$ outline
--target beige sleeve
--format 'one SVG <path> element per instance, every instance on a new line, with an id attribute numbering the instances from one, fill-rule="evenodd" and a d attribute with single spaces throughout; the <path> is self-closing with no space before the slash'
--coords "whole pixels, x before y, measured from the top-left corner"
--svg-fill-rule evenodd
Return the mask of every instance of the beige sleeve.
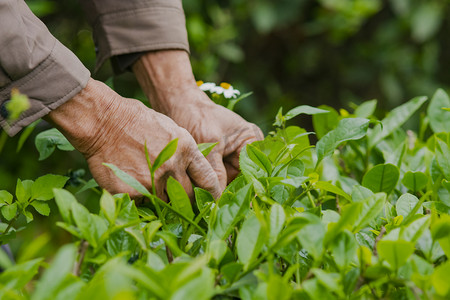
<path id="1" fill-rule="evenodd" d="M 29 9 L 23 0 L 1 0 L 0 5 L 0 125 L 11 135 L 16 134 L 23 127 L 45 115 L 77 94 L 87 84 L 90 74 L 74 54 L 53 37 L 45 26 Z M 30 100 L 31 107 L 22 114 L 19 119 L 11 124 L 7 124 L 8 111 L 4 108 L 14 87 L 22 93 L 27 95 Z"/>
<path id="2" fill-rule="evenodd" d="M 185 18 L 182 6 L 181 0 L 80 0 L 81 3 L 93 28 L 94 41 L 97 48 L 97 70 L 109 57 L 120 55 L 139 52 L 169 49 L 180 49 L 189 51 L 189 48 L 185 23 Z"/>

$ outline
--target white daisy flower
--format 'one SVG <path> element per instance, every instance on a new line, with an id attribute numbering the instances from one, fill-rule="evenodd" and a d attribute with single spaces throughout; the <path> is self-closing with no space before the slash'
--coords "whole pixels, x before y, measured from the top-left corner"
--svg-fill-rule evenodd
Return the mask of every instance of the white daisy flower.
<path id="1" fill-rule="evenodd" d="M 207 91 L 211 92 L 216 86 L 216 84 L 212 82 L 208 82 L 204 83 L 203 81 L 198 81 L 197 84 L 202 91 Z"/>
<path id="2" fill-rule="evenodd" d="M 213 82 L 209 82 L 197 81 L 197 84 L 202 91 L 209 92 L 213 94 L 223 95 L 226 99 L 236 98 L 239 94 L 240 96 L 240 91 L 236 89 L 234 89 L 232 85 L 228 83 L 224 82 L 223 82 L 218 86 L 214 83 Z"/>
<path id="3" fill-rule="evenodd" d="M 236 89 L 232 88 L 234 87 L 228 83 L 222 82 L 219 86 L 223 88 L 223 93 L 224 97 L 228 99 L 232 98 L 236 98 L 239 94 L 240 96 L 240 91 Z"/>

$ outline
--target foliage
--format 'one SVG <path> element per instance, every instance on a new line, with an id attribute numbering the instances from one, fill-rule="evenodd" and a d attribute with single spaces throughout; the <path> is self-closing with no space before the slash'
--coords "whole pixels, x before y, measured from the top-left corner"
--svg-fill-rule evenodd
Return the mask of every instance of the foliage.
<path id="1" fill-rule="evenodd" d="M 380 121 L 373 114 L 377 102 L 364 103 L 351 114 L 341 109 L 340 115 L 330 108 L 299 107 L 283 115 L 281 109 L 276 118 L 274 130 L 263 140 L 244 147 L 240 157 L 241 175 L 230 184 L 219 199 L 214 199 L 209 192 L 195 187 L 195 198 L 192 203 L 179 183 L 171 177 L 167 182 L 169 204 L 162 201 L 135 179 L 113 165 L 107 164 L 117 176 L 144 196 L 147 202 L 138 208 L 127 194 L 111 195 L 104 190 L 99 200 L 99 210 L 90 211 L 77 201 L 72 193 L 62 188 L 67 178 L 49 175 L 30 181 L 18 181 L 15 202 L 12 195 L 5 191 L 0 192 L 0 201 L 3 224 L 0 235 L 2 244 L 12 231 L 5 228 L 20 214 L 31 215 L 28 211 L 31 205 L 41 214 L 48 214 L 46 203 L 54 196 L 61 220 L 55 224 L 70 234 L 74 241 L 61 247 L 51 262 L 47 264 L 40 258 L 32 257 L 15 265 L 0 259 L 4 272 L 0 274 L 0 295 L 6 299 L 88 299 L 92 298 L 109 299 L 255 299 L 370 299 L 374 298 L 429 299 L 447 299 L 450 295 L 450 285 L 446 279 L 450 266 L 448 259 L 450 252 L 450 133 L 444 129 L 450 112 L 438 108 L 448 96 L 439 89 L 428 104 L 427 115 L 422 118 L 418 134 L 401 126 L 424 105 L 427 99 L 423 97 L 415 98 L 393 110 Z M 313 133 L 285 123 L 299 114 L 312 115 L 316 131 L 322 134 L 315 147 L 311 145 L 308 136 Z M 174 139 L 149 166 L 151 176 L 174 153 L 177 143 Z M 215 144 L 201 146 L 205 155 Z"/>

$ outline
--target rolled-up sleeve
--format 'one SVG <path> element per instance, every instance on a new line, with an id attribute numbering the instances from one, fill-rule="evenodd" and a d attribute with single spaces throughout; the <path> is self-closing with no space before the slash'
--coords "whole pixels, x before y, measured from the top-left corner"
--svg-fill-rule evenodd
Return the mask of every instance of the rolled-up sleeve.
<path id="1" fill-rule="evenodd" d="M 53 37 L 46 27 L 30 10 L 23 0 L 1 0 L 0 5 L 0 109 L 0 124 L 10 135 L 14 135 L 23 127 L 43 116 L 73 97 L 86 86 L 90 76 L 89 72 L 72 52 Z M 18 119 L 9 124 L 7 122 L 7 111 L 4 109 L 13 88 L 17 88 L 21 93 L 27 95 L 30 101 L 30 108 L 23 113 Z"/>
<path id="2" fill-rule="evenodd" d="M 180 49 L 189 51 L 189 48 L 185 23 L 185 18 L 182 6 L 181 0 L 80 0 L 90 22 L 93 28 L 94 41 L 97 48 L 97 69 L 109 58 L 115 56 L 133 53 L 169 49 Z"/>

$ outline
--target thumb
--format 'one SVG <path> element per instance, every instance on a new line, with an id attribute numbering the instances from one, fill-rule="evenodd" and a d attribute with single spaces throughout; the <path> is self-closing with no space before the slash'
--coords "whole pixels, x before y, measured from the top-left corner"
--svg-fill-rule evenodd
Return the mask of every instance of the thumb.
<path id="1" fill-rule="evenodd" d="M 207 158 L 210 164 L 216 173 L 218 177 L 220 186 L 223 191 L 226 187 L 227 183 L 227 174 L 226 169 L 223 162 L 223 158 L 220 152 L 216 151 L 211 153 L 207 156 Z"/>

